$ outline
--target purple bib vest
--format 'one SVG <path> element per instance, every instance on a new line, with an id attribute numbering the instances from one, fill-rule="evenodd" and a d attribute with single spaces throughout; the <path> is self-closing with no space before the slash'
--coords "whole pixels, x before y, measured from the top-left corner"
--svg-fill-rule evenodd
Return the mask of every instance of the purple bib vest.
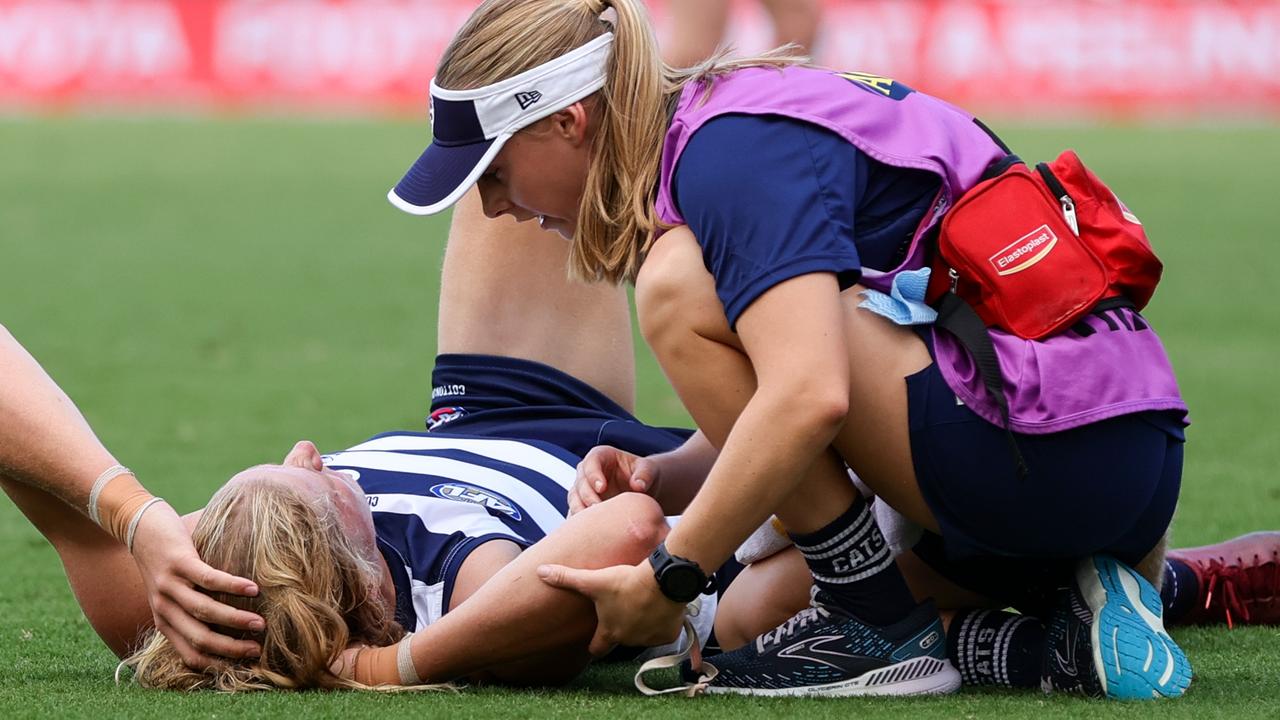
<path id="1" fill-rule="evenodd" d="M 875 160 L 890 166 L 926 170 L 940 177 L 942 185 L 932 211 L 922 219 L 903 262 L 897 268 L 863 269 L 861 285 L 887 292 L 896 273 L 923 267 L 929 262 L 923 237 L 964 192 L 977 183 L 988 165 L 1005 154 L 969 114 L 945 102 L 877 76 L 800 67 L 747 68 L 715 79 L 709 98 L 704 84 L 689 84 L 681 94 L 663 146 L 656 209 L 661 220 L 674 226 L 685 223 L 672 198 L 672 179 L 681 154 L 694 133 L 709 120 L 724 114 L 780 115 L 810 122 L 832 131 Z M 1021 433 L 1047 434 L 1146 409 L 1187 413 L 1163 345 L 1144 319 L 1124 309 L 1085 319 L 1094 332 L 1085 336 L 1071 331 L 1044 341 L 1027 341 L 1000 331 L 990 331 L 1005 380 L 1011 429 Z M 942 374 L 957 398 L 990 423 L 1001 424 L 999 408 L 988 393 L 969 353 L 948 333 L 935 331 L 935 356 Z"/>

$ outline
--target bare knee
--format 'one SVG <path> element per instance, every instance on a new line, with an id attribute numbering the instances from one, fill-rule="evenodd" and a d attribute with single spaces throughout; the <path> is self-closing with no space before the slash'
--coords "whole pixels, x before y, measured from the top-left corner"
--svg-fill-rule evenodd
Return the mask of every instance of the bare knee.
<path id="1" fill-rule="evenodd" d="M 597 506 L 602 511 L 610 513 L 610 527 L 617 528 L 617 535 L 613 540 L 611 551 L 618 555 L 618 562 L 638 562 L 649 554 L 665 537 L 668 531 L 665 517 L 658 503 L 646 494 L 628 492 L 617 496 Z"/>

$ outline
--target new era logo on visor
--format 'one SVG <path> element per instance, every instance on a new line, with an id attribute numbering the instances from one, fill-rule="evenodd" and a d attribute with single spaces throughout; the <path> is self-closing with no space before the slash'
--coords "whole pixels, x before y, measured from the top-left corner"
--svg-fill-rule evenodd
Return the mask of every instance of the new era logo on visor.
<path id="1" fill-rule="evenodd" d="M 538 91 L 524 91 L 515 94 L 515 98 L 522 110 L 526 109 L 537 102 L 542 98 L 542 94 Z"/>

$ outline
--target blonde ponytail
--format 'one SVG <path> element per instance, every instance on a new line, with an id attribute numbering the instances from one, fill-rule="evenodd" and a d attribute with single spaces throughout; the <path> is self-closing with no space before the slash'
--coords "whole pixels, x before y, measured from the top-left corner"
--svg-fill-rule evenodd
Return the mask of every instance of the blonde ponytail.
<path id="1" fill-rule="evenodd" d="M 569 259 L 571 272 L 578 278 L 616 282 L 634 279 L 650 237 L 660 227 L 654 205 L 662 142 L 667 129 L 666 106 L 672 95 L 680 91 L 678 77 L 662 61 L 652 27 L 642 5 L 634 0 L 605 0 L 614 9 L 614 42 L 606 82 L 600 93 L 596 115 L 600 118 Z"/>

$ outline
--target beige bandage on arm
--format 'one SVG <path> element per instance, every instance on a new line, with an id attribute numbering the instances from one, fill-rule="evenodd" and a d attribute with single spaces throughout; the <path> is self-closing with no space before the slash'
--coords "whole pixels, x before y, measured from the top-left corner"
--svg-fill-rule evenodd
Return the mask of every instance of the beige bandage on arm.
<path id="1" fill-rule="evenodd" d="M 358 683 L 369 686 L 388 685 L 417 685 L 422 682 L 413 663 L 411 651 L 411 640 L 414 634 L 410 633 L 394 646 L 361 649 L 356 655 L 353 679 Z"/>
<path id="2" fill-rule="evenodd" d="M 164 500 L 154 496 L 144 488 L 130 470 L 117 464 L 103 472 L 95 482 L 89 497 L 88 514 L 95 522 L 112 536 L 132 549 L 134 535 L 143 514 L 153 505 Z"/>

